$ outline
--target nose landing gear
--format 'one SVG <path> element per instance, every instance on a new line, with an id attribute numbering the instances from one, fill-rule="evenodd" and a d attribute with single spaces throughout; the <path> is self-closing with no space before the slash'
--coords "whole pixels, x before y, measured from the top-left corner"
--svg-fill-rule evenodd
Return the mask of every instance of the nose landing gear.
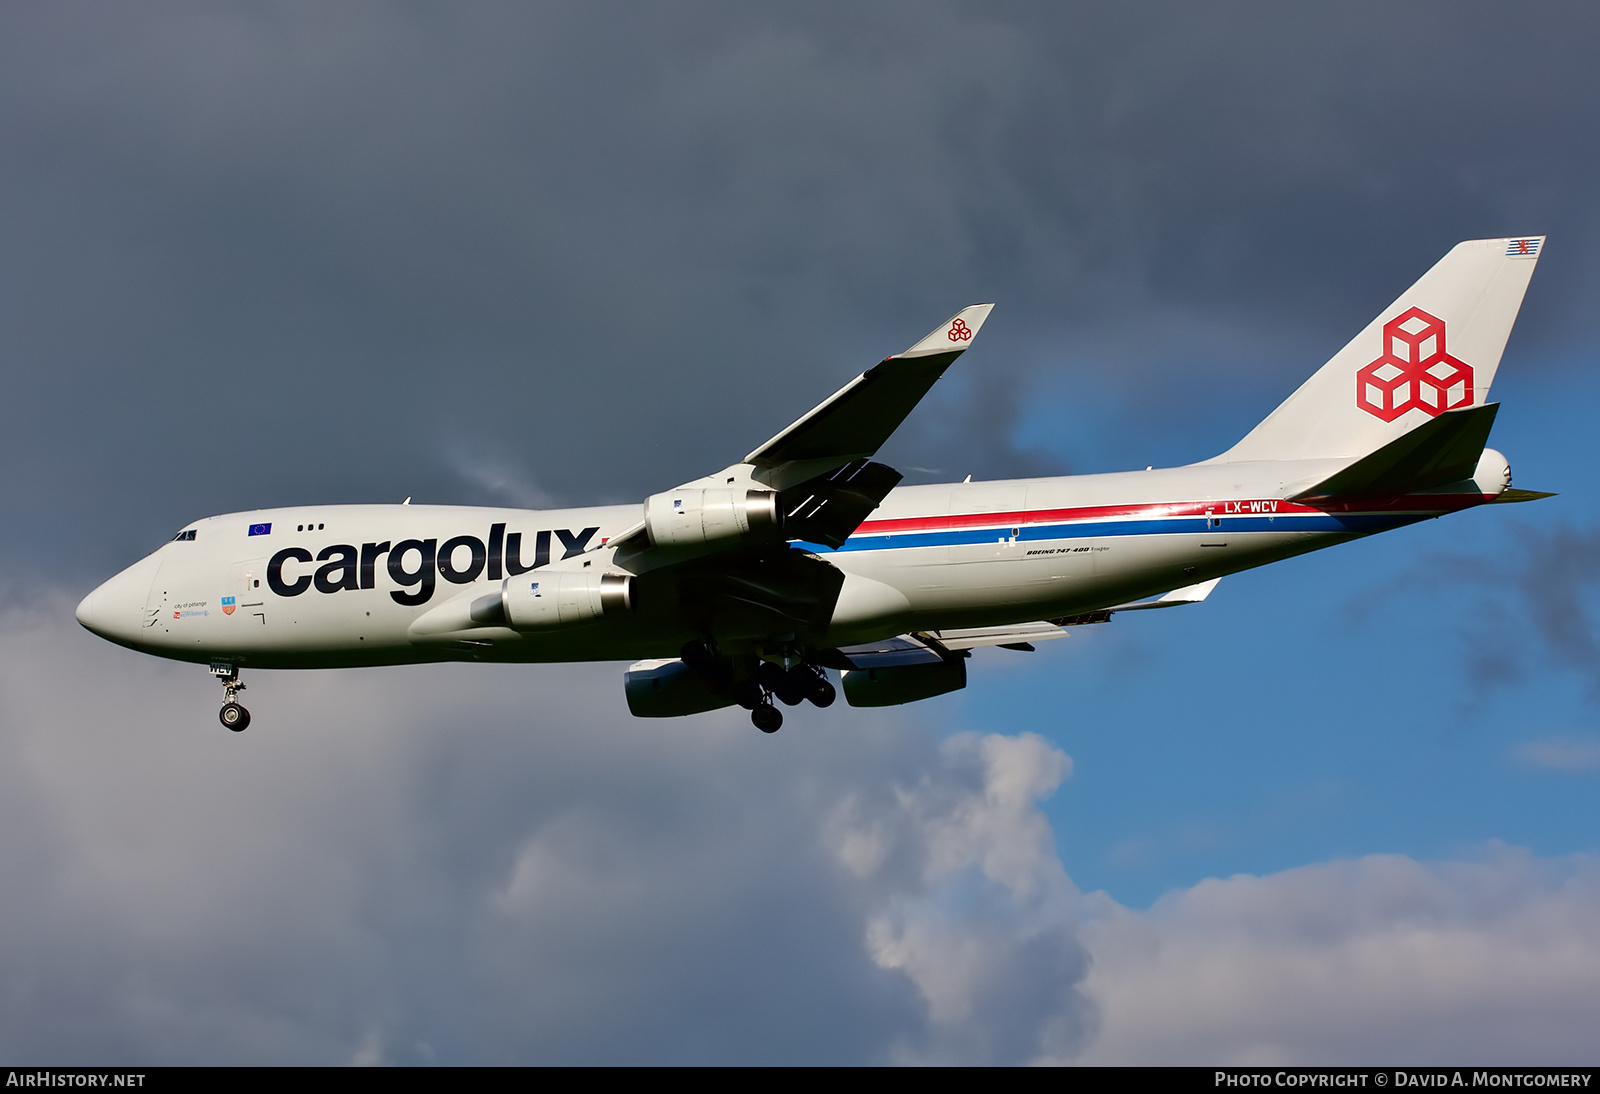
<path id="1" fill-rule="evenodd" d="M 250 723 L 251 717 L 247 709 L 236 701 L 238 692 L 245 690 L 245 686 L 239 679 L 238 667 L 229 663 L 213 662 L 210 667 L 210 671 L 223 685 L 225 693 L 225 700 L 219 712 L 219 720 L 223 726 L 234 732 L 240 732 L 247 728 Z"/>

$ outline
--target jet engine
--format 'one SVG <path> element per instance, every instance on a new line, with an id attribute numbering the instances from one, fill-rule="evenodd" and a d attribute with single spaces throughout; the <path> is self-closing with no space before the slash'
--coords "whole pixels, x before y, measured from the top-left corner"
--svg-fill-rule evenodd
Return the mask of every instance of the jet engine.
<path id="1" fill-rule="evenodd" d="M 777 532 L 781 522 L 776 491 L 738 490 L 730 488 L 685 488 L 653 495 L 645 502 L 645 527 L 651 543 L 657 546 L 691 546 L 735 540 L 752 533 Z"/>
<path id="2" fill-rule="evenodd" d="M 516 630 L 534 630 L 577 624 L 604 616 L 626 615 L 632 610 L 632 577 L 623 574 L 603 573 L 591 570 L 569 571 L 536 570 L 503 580 L 500 601 L 506 621 Z"/>
<path id="3" fill-rule="evenodd" d="M 731 706 L 735 701 L 730 691 L 715 689 L 704 675 L 692 669 L 681 659 L 641 661 L 631 665 L 624 675 L 625 694 L 630 712 L 636 717 L 676 717 Z"/>
<path id="4" fill-rule="evenodd" d="M 933 662 L 876 668 L 846 670 L 843 674 L 843 689 L 848 704 L 855 707 L 874 707 L 904 704 L 963 689 L 967 684 L 965 658 L 955 657 Z"/>

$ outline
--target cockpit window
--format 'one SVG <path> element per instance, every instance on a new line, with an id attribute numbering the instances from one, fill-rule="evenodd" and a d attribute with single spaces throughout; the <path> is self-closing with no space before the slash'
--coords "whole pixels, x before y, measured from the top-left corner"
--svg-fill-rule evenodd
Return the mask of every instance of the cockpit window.
<path id="1" fill-rule="evenodd" d="M 174 538 L 173 542 L 195 541 L 197 531 L 195 528 L 179 532 Z"/>

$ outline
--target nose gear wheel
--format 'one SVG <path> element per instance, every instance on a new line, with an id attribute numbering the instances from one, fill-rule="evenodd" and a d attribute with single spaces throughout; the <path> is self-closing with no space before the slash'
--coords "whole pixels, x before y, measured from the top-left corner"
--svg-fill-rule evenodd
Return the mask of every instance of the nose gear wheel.
<path id="1" fill-rule="evenodd" d="M 222 725 L 234 732 L 241 732 L 250 725 L 251 717 L 249 711 L 242 705 L 236 701 L 238 692 L 245 690 L 245 686 L 239 679 L 238 667 L 229 663 L 213 662 L 210 667 L 210 671 L 223 685 L 225 694 L 223 703 L 218 716 Z"/>

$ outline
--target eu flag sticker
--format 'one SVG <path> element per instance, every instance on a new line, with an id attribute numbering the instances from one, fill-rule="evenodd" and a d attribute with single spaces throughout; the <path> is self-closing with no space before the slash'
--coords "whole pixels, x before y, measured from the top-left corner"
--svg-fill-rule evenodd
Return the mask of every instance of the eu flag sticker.
<path id="1" fill-rule="evenodd" d="M 271 531 L 271 523 L 253 524 L 249 526 L 248 536 L 269 535 Z"/>

